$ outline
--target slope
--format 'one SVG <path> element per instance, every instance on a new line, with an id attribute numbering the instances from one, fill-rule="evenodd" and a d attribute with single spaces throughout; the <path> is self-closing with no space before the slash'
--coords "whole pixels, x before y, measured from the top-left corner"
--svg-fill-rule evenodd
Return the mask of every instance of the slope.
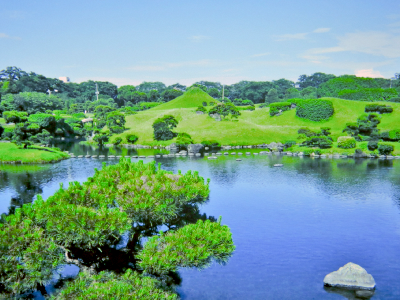
<path id="1" fill-rule="evenodd" d="M 167 110 L 179 108 L 191 108 L 201 106 L 203 102 L 206 102 L 209 106 L 211 101 L 215 103 L 220 102 L 210 96 L 205 92 L 199 88 L 193 87 L 180 96 L 175 99 L 151 109 L 149 110 Z"/>

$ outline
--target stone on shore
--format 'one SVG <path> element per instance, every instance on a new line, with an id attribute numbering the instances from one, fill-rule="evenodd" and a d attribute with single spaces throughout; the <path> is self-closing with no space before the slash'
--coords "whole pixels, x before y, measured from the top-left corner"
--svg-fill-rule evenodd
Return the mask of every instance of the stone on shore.
<path id="1" fill-rule="evenodd" d="M 331 273 L 325 276 L 324 280 L 324 284 L 328 286 L 356 289 L 372 290 L 375 289 L 376 284 L 374 279 L 365 269 L 358 265 L 350 262 L 345 265 L 338 270 Z"/>

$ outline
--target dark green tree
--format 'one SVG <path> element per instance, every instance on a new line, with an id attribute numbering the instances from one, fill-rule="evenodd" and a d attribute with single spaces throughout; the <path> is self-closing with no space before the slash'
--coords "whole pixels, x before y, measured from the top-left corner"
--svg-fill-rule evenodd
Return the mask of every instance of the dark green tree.
<path id="1" fill-rule="evenodd" d="M 161 95 L 162 98 L 164 102 L 167 102 L 172 100 L 184 94 L 183 93 L 181 90 L 177 89 L 166 89 Z"/>
<path id="2" fill-rule="evenodd" d="M 177 136 L 177 133 L 173 132 L 172 129 L 176 127 L 178 123 L 178 121 L 171 115 L 166 115 L 161 118 L 159 118 L 153 123 L 154 135 L 154 139 L 157 140 L 170 140 Z"/>
<path id="3" fill-rule="evenodd" d="M 199 206 L 208 200 L 209 186 L 197 172 L 175 173 L 162 170 L 153 163 L 145 164 L 141 161 L 134 163 L 122 159 L 119 164 L 106 166 L 99 170 L 86 183 L 73 182 L 65 189 L 61 186 L 59 190 L 45 201 L 39 195 L 34 203 L 24 205 L 13 214 L 5 217 L 0 224 L 0 288 L 2 293 L 14 295 L 42 287 L 53 278 L 54 270 L 66 264 L 74 264 L 80 267 L 80 275 L 65 286 L 55 299 L 106 299 L 121 295 L 138 299 L 176 299 L 176 294 L 170 284 L 176 283 L 178 268 L 204 268 L 214 260 L 221 263 L 226 262 L 235 248 L 229 228 L 213 218 L 200 213 Z M 123 242 L 123 236 L 127 237 L 127 241 Z"/>
<path id="4" fill-rule="evenodd" d="M 269 103 L 267 104 L 278 102 L 280 101 L 277 90 L 274 88 L 273 88 L 269 90 L 268 93 L 265 98 L 265 103 Z"/>

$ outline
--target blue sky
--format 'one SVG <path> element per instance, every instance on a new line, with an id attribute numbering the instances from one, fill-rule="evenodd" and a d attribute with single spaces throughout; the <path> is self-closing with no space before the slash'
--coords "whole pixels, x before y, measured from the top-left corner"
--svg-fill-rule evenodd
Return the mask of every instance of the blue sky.
<path id="1" fill-rule="evenodd" d="M 400 1 L 394 0 L 326 0 L 236 1 L 159 0 L 77 1 L 20 0 L 16 1 L 2 1 L 0 9 L 0 70 L 10 65 L 51 77 L 69 76 L 74 83 L 90 79 L 113 82 L 118 85 L 131 84 L 136 85 L 144 81 L 161 81 L 167 84 L 179 83 L 189 85 L 200 80 L 218 81 L 224 84 L 230 84 L 245 80 L 263 81 L 284 78 L 296 81 L 299 75 L 320 72 L 338 75 L 349 74 L 389 78 L 400 71 Z"/>

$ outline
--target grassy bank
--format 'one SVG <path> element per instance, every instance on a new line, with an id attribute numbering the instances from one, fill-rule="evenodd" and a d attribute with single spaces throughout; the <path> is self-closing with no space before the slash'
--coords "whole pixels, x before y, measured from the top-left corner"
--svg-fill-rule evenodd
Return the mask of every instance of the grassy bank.
<path id="1" fill-rule="evenodd" d="M 25 164 L 34 163 L 47 163 L 56 162 L 65 159 L 69 157 L 66 153 L 50 148 L 40 147 L 36 146 L 32 146 L 27 149 L 21 149 L 16 145 L 12 143 L 0 143 L 0 163 L 20 162 Z"/>
<path id="2" fill-rule="evenodd" d="M 178 103 L 173 104 L 175 108 L 161 109 L 164 105 L 126 117 L 126 126 L 128 130 L 123 133 L 110 137 L 110 144 L 117 137 L 122 137 L 125 144 L 127 135 L 133 133 L 139 137 L 138 144 L 149 145 L 167 145 L 176 141 L 175 139 L 168 141 L 154 141 L 152 124 L 157 119 L 167 114 L 173 115 L 179 122 L 175 132 L 185 132 L 191 135 L 195 143 L 212 139 L 219 141 L 222 145 L 254 145 L 262 143 L 283 142 L 290 140 L 296 140 L 298 136 L 297 130 L 302 127 L 308 127 L 313 130 L 322 127 L 330 127 L 334 141 L 340 136 L 346 134 L 342 132 L 347 122 L 356 122 L 357 118 L 363 113 L 367 102 L 346 100 L 334 98 L 326 98 L 333 102 L 335 112 L 333 116 L 324 122 L 314 122 L 297 117 L 294 109 L 285 112 L 281 115 L 270 117 L 268 108 L 258 108 L 254 111 L 241 111 L 242 115 L 235 121 L 225 120 L 218 122 L 207 115 L 196 115 L 196 107 L 182 108 L 175 107 Z M 378 128 L 382 131 L 400 128 L 399 118 L 400 114 L 400 104 L 385 102 L 394 108 L 393 113 L 382 115 Z M 196 103 L 200 101 L 197 98 Z"/>

